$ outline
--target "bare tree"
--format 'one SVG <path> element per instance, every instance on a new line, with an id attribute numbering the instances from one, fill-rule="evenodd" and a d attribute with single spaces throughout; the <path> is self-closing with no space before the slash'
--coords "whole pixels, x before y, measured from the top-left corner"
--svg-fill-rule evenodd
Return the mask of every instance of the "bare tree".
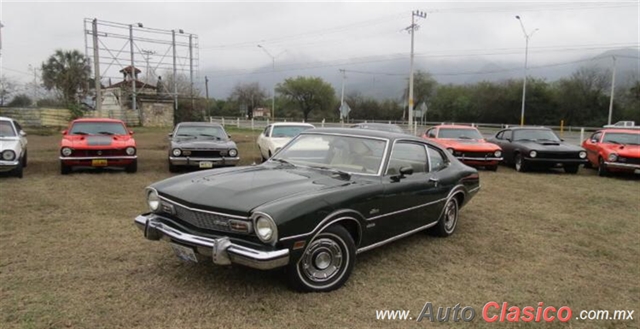
<path id="1" fill-rule="evenodd" d="M 233 89 L 230 98 L 235 101 L 239 104 L 247 107 L 247 115 L 252 118 L 253 109 L 264 102 L 266 95 L 265 91 L 261 89 L 258 83 L 254 81 L 254 83 L 243 84 L 241 83 L 237 84 Z"/>
<path id="2" fill-rule="evenodd" d="M 0 106 L 4 106 L 5 101 L 14 93 L 16 89 L 16 85 L 15 81 L 9 78 L 8 78 L 4 75 L 3 74 L 0 78 Z"/>

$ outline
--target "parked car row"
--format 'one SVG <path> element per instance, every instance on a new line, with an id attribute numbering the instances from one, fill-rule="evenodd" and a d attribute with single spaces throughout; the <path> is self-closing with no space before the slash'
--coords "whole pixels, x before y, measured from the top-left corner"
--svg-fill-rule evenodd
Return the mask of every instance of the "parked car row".
<path id="1" fill-rule="evenodd" d="M 18 122 L 10 118 L 4 117 L 0 117 L 0 172 L 9 172 L 13 175 L 19 178 L 23 178 L 23 168 L 27 166 L 27 142 L 26 133 L 22 128 Z"/>

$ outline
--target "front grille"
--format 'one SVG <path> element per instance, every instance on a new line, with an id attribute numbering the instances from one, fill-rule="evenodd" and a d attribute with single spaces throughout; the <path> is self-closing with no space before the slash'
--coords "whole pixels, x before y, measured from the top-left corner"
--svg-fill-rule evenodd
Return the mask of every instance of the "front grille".
<path id="1" fill-rule="evenodd" d="M 110 149 L 107 149 L 103 150 L 74 150 L 71 156 L 88 157 L 111 156 L 122 156 L 126 155 L 126 154 L 125 150 Z"/>
<path id="2" fill-rule="evenodd" d="M 494 152 L 467 152 L 455 151 L 454 154 L 455 156 L 460 157 L 472 157 L 477 158 L 492 157 L 494 156 Z"/>
<path id="3" fill-rule="evenodd" d="M 640 164 L 640 158 L 618 157 L 618 162 L 622 163 L 633 164 Z"/>
<path id="4" fill-rule="evenodd" d="M 251 232 L 251 221 L 232 218 L 228 216 L 224 216 L 223 214 L 217 214 L 196 210 L 192 210 L 172 202 L 168 202 L 164 201 L 163 204 L 170 204 L 173 209 L 173 214 L 168 214 L 181 221 L 200 229 L 236 233 L 244 233 L 246 234 Z M 237 223 L 246 223 L 249 232 L 240 232 L 236 229 L 235 231 L 230 228 Z M 163 207 L 163 212 L 167 213 L 168 208 Z"/>
<path id="5" fill-rule="evenodd" d="M 580 159 L 579 154 L 578 152 L 537 152 L 537 158 L 552 159 Z"/>
<path id="6" fill-rule="evenodd" d="M 221 151 L 219 150 L 185 150 L 183 151 L 186 157 L 187 156 L 192 157 L 209 158 L 218 158 L 222 156 Z M 226 152 L 224 152 L 224 155 L 226 155 Z"/>

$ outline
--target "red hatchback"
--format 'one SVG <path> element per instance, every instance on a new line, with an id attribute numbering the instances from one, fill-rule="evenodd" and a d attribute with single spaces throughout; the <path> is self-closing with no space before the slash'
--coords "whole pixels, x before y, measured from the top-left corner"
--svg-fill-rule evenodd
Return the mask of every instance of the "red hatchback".
<path id="1" fill-rule="evenodd" d="M 589 161 L 587 165 L 598 169 L 598 175 L 605 176 L 612 172 L 631 172 L 636 174 L 640 174 L 640 130 L 612 128 L 606 128 L 597 131 L 583 142 L 582 146 L 587 152 L 587 157 Z"/>
<path id="2" fill-rule="evenodd" d="M 443 146 L 457 158 L 464 163 L 471 166 L 483 166 L 489 170 L 496 171 L 499 163 L 502 159 L 502 151 L 501 147 L 495 144 L 487 142 L 477 128 L 469 126 L 457 125 L 441 125 L 430 128 L 423 134 L 423 138 L 432 140 Z"/>
<path id="3" fill-rule="evenodd" d="M 120 120 L 97 118 L 86 118 L 72 121 L 67 129 L 62 132 L 63 138 L 60 144 L 60 163 L 61 175 L 69 174 L 73 167 L 95 168 L 114 167 L 124 168 L 127 172 L 132 173 L 137 172 L 137 152 L 136 143 L 133 137 L 133 131 L 128 130 L 124 122 Z"/>

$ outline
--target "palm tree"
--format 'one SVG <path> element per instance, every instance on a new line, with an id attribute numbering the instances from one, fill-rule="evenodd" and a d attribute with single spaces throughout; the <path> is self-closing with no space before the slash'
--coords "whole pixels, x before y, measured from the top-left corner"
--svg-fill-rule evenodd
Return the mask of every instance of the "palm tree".
<path id="1" fill-rule="evenodd" d="M 89 61 L 82 53 L 76 50 L 66 51 L 60 50 L 56 50 L 54 54 L 48 58 L 47 62 L 42 64 L 42 78 L 44 85 L 48 90 L 55 89 L 61 93 L 64 100 L 69 104 L 77 103 L 77 95 L 79 92 L 86 93 L 88 84 L 87 83 L 91 73 Z"/>

